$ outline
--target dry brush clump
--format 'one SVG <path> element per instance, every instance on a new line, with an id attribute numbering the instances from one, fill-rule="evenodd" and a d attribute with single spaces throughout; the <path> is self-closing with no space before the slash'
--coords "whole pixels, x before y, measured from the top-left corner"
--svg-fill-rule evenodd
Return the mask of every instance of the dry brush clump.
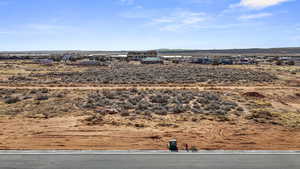
<path id="1" fill-rule="evenodd" d="M 268 73 L 264 72 L 245 69 L 239 69 L 216 67 L 205 67 L 198 65 L 186 64 L 188 65 L 135 65 L 130 64 L 126 65 L 90 70 L 82 72 L 53 72 L 45 74 L 31 74 L 27 77 L 22 77 L 14 76 L 10 77 L 9 82 L 18 83 L 22 82 L 55 83 L 90 83 L 113 84 L 152 84 L 175 83 L 199 83 L 203 82 L 216 83 L 229 83 L 266 82 L 271 82 L 277 79 L 277 77 Z"/>
<path id="2" fill-rule="evenodd" d="M 139 84 L 144 83 L 148 84 L 173 83 L 190 83 L 209 82 L 213 83 L 216 82 L 220 83 L 225 82 L 231 83 L 242 82 L 270 82 L 276 79 L 276 77 L 267 73 L 250 70 L 241 69 L 219 68 L 206 68 L 199 66 L 192 65 L 178 66 L 151 66 L 136 66 L 130 65 L 130 66 L 123 68 L 107 69 L 103 69 L 96 71 L 91 72 L 73 73 L 66 75 L 61 75 L 63 82 L 75 82 L 80 83 L 93 82 L 115 84 Z"/>
<path id="3" fill-rule="evenodd" d="M 58 91 L 51 91 L 51 92 L 47 89 L 34 89 L 30 90 L 24 89 L 25 90 L 17 89 L 0 89 L 0 114 L 5 115 L 9 115 L 14 116 L 19 114 L 26 117 L 37 118 L 49 118 L 58 116 L 62 115 L 71 110 L 74 109 L 73 103 L 69 100 L 65 98 L 65 93 Z"/>
<path id="4" fill-rule="evenodd" d="M 230 111 L 238 111 L 238 105 L 231 101 L 224 99 L 221 93 L 191 90 L 129 90 L 131 91 L 125 90 L 110 91 L 99 91 L 91 92 L 83 103 L 79 105 L 83 108 L 97 111 L 104 115 L 113 112 L 115 114 L 119 114 L 125 117 L 132 115 L 143 115 L 147 116 L 153 114 L 164 116 L 164 115 L 173 114 L 189 113 L 196 114 L 219 115 L 223 116 L 227 115 Z"/>

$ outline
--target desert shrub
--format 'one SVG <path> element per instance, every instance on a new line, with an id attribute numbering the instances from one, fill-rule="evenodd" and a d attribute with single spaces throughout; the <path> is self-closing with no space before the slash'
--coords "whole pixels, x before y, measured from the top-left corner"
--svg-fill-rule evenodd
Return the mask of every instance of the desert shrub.
<path id="1" fill-rule="evenodd" d="M 204 68 L 200 66 L 196 65 L 178 65 L 174 66 L 170 65 L 163 66 L 153 65 L 142 65 L 144 66 L 137 65 L 117 66 L 113 68 L 102 69 L 94 70 L 88 70 L 84 72 L 64 73 L 49 73 L 45 75 L 48 77 L 52 77 L 51 82 L 53 82 L 59 78 L 63 82 L 89 83 L 93 82 L 97 83 L 112 84 L 142 84 L 149 83 L 153 84 L 170 83 L 188 83 L 207 82 L 214 83 L 227 81 L 228 83 L 249 82 L 271 82 L 277 79 L 277 77 L 268 73 L 264 72 L 257 71 L 244 69 L 222 68 L 221 67 L 215 68 Z M 17 81 L 18 75 L 17 77 L 8 79 L 13 82 L 32 81 L 36 78 L 34 78 L 21 80 Z M 32 74 L 32 77 L 36 77 L 41 78 L 40 74 Z M 46 83 L 41 80 L 38 82 Z"/>
<path id="2" fill-rule="evenodd" d="M 219 104 L 215 102 L 211 102 L 211 103 L 207 105 L 204 109 L 206 110 L 210 110 L 214 111 L 220 109 L 220 108 Z"/>
<path id="3" fill-rule="evenodd" d="M 219 108 L 222 110 L 226 112 L 228 112 L 233 108 L 229 105 L 225 105 L 227 104 L 223 105 Z"/>
<path id="4" fill-rule="evenodd" d="M 199 120 L 196 118 L 192 118 L 191 121 L 193 122 L 197 122 Z"/>
<path id="5" fill-rule="evenodd" d="M 170 101 L 170 103 L 177 104 L 181 104 L 181 102 L 176 98 L 171 98 Z"/>
<path id="6" fill-rule="evenodd" d="M 226 115 L 227 113 L 227 111 L 221 109 L 217 109 L 219 110 L 213 111 L 214 114 L 221 115 Z"/>
<path id="7" fill-rule="evenodd" d="M 133 94 L 140 92 L 135 88 L 130 89 L 130 92 L 133 93 L 135 93 Z"/>
<path id="8" fill-rule="evenodd" d="M 44 88 L 39 90 L 41 93 L 48 93 L 48 89 L 47 88 Z"/>
<path id="9" fill-rule="evenodd" d="M 276 117 L 278 116 L 273 115 L 269 110 L 265 109 L 256 109 L 251 111 L 253 112 L 245 118 L 251 120 L 252 120 L 259 123 L 265 123 L 269 122 L 274 124 L 278 122 L 276 122 Z"/>
<path id="10" fill-rule="evenodd" d="M 193 146 L 189 149 L 193 152 L 198 152 L 198 148 L 195 146 Z"/>
<path id="11" fill-rule="evenodd" d="M 121 113 L 121 116 L 126 117 L 126 116 L 130 116 L 130 113 L 128 112 L 125 112 Z"/>
<path id="12" fill-rule="evenodd" d="M 125 101 L 125 102 L 118 103 L 118 106 L 123 109 L 127 110 L 131 109 L 135 109 L 135 106 L 129 102 Z"/>
<path id="13" fill-rule="evenodd" d="M 160 123 L 155 126 L 162 127 L 170 127 L 177 128 L 178 126 L 178 125 L 170 123 Z"/>
<path id="14" fill-rule="evenodd" d="M 241 107 L 237 107 L 237 109 L 235 110 L 242 112 L 240 111 L 244 111 L 245 110 Z"/>
<path id="15" fill-rule="evenodd" d="M 198 103 L 194 102 L 196 103 L 193 103 L 192 107 L 195 109 L 202 109 L 202 105 Z"/>
<path id="16" fill-rule="evenodd" d="M 153 95 L 155 96 L 150 96 L 149 98 L 151 102 L 155 103 L 159 103 L 164 104 L 168 103 L 168 97 L 167 96 L 157 95 Z"/>
<path id="17" fill-rule="evenodd" d="M 48 100 L 50 98 L 46 95 L 38 95 L 36 98 L 36 100 L 42 101 L 43 100 Z"/>
<path id="18" fill-rule="evenodd" d="M 279 60 L 274 63 L 279 66 L 284 64 L 283 63 L 281 60 Z"/>
<path id="19" fill-rule="evenodd" d="M 7 98 L 3 101 L 7 104 L 13 104 L 18 102 L 21 101 L 19 97 L 9 97 Z"/>
<path id="20" fill-rule="evenodd" d="M 92 115 L 84 120 L 84 122 L 85 122 L 89 125 L 94 125 L 101 124 L 103 121 L 103 119 L 101 115 L 99 114 L 96 114 Z"/>
<path id="21" fill-rule="evenodd" d="M 207 112 L 211 114 L 220 114 L 224 115 L 234 109 L 239 105 L 231 101 L 224 100 L 220 94 L 215 92 L 198 92 L 187 90 L 177 90 L 179 91 L 165 90 L 160 91 L 152 90 L 135 90 L 131 92 L 124 90 L 119 90 L 115 92 L 113 91 L 103 91 L 93 92 L 89 94 L 86 100 L 83 104 L 83 108 L 93 109 L 101 107 L 103 108 L 120 110 L 120 112 L 129 110 L 132 111 L 132 114 L 149 114 L 154 113 L 159 115 L 176 114 L 191 112 L 196 114 L 205 113 Z M 118 95 L 122 95 L 122 97 L 114 97 Z M 114 98 L 113 100 L 108 98 Z"/>
<path id="22" fill-rule="evenodd" d="M 139 109 L 137 110 L 142 110 L 142 111 L 147 109 L 152 105 L 150 103 L 145 100 L 143 100 L 139 102 L 137 108 Z"/>
<path id="23" fill-rule="evenodd" d="M 291 66 L 295 65 L 295 61 L 291 60 L 286 63 L 286 64 Z"/>
<path id="24" fill-rule="evenodd" d="M 156 110 L 155 112 L 156 114 L 164 116 L 168 114 L 167 110 L 165 109 L 159 109 L 161 110 Z"/>
<path id="25" fill-rule="evenodd" d="M 214 59 L 212 63 L 212 65 L 219 65 L 220 64 L 218 60 Z"/>
<path id="26" fill-rule="evenodd" d="M 257 110 L 253 110 L 252 115 L 249 117 L 253 118 L 257 118 L 270 119 L 273 117 L 270 111 L 263 109 L 259 109 Z"/>
<path id="27" fill-rule="evenodd" d="M 111 115 L 120 113 L 120 110 L 116 109 L 104 109 L 104 112 Z"/>
<path id="28" fill-rule="evenodd" d="M 232 108 L 238 106 L 237 103 L 236 103 L 232 101 L 223 101 L 223 103 L 221 104 L 228 106 Z"/>
<path id="29" fill-rule="evenodd" d="M 103 95 L 109 99 L 116 99 L 118 96 L 115 92 L 109 91 L 103 91 Z"/>
<path id="30" fill-rule="evenodd" d="M 62 93 L 58 93 L 54 95 L 56 96 L 54 97 L 60 98 L 64 98 L 66 96 Z"/>
<path id="31" fill-rule="evenodd" d="M 202 109 L 198 109 L 192 108 L 191 111 L 196 114 L 201 114 L 205 111 Z"/>
<path id="32" fill-rule="evenodd" d="M 135 105 L 139 103 L 143 98 L 144 97 L 138 96 L 133 96 L 135 97 L 131 97 L 127 100 L 132 104 Z"/>
<path id="33" fill-rule="evenodd" d="M 39 90 L 33 89 L 32 90 L 31 89 L 29 93 L 31 94 L 35 94 L 39 92 L 37 91 Z"/>
<path id="34" fill-rule="evenodd" d="M 200 98 L 197 99 L 197 102 L 203 104 L 208 104 L 209 102 L 209 100 L 205 98 L 200 97 Z"/>
<path id="35" fill-rule="evenodd" d="M 183 113 L 185 111 L 185 107 L 181 105 L 176 105 L 178 106 L 175 106 L 173 110 L 171 111 L 176 114 Z"/>
<path id="36" fill-rule="evenodd" d="M 147 127 L 143 124 L 137 123 L 135 125 L 136 128 L 142 128 Z"/>
<path id="37" fill-rule="evenodd" d="M 248 97 L 261 98 L 265 98 L 265 96 L 260 93 L 256 92 L 247 92 L 242 95 Z"/>

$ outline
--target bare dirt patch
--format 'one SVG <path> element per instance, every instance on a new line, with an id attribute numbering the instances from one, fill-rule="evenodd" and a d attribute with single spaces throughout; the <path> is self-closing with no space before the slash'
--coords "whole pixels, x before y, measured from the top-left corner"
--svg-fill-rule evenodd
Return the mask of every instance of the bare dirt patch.
<path id="1" fill-rule="evenodd" d="M 288 130 L 283 127 L 266 124 L 260 124 L 240 122 L 233 124 L 206 120 L 196 123 L 187 122 L 180 125 L 176 128 L 139 128 L 124 126 L 117 127 L 112 125 L 94 126 L 85 125 L 79 121 L 86 117 L 62 117 L 45 120 L 41 119 L 15 118 L 12 119 L 0 118 L 0 149 L 65 149 L 75 149 L 80 150 L 84 149 L 105 150 L 113 150 L 117 149 L 121 150 L 136 149 L 166 149 L 166 144 L 169 139 L 176 138 L 179 143 L 179 148 L 183 150 L 185 142 L 200 149 L 213 150 L 219 149 L 232 150 L 296 150 L 300 148 L 300 141 L 299 143 L 300 134 L 300 130 Z"/>

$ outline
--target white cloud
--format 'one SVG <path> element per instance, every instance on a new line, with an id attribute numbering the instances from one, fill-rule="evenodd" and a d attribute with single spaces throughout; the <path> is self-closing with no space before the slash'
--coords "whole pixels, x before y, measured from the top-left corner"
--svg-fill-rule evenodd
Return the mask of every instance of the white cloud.
<path id="1" fill-rule="evenodd" d="M 154 19 L 152 20 L 154 24 L 155 23 L 173 23 L 174 21 L 174 19 L 172 18 L 157 18 L 159 19 Z"/>
<path id="2" fill-rule="evenodd" d="M 52 24 L 28 24 L 27 27 L 29 29 L 39 31 L 55 31 L 64 30 L 68 27 L 65 26 Z"/>
<path id="3" fill-rule="evenodd" d="M 131 5 L 135 3 L 135 0 L 120 0 L 120 1 L 122 4 Z"/>
<path id="4" fill-rule="evenodd" d="M 177 31 L 188 28 L 194 27 L 200 23 L 205 21 L 209 18 L 208 17 L 205 13 L 199 12 L 182 11 L 178 11 L 176 12 L 175 12 L 166 17 L 166 16 L 158 18 L 152 19 L 151 24 L 158 25 L 160 28 L 160 30 L 167 31 Z"/>
<path id="5" fill-rule="evenodd" d="M 300 42 L 300 36 L 296 36 L 298 35 L 294 36 L 292 36 L 291 35 L 290 40 L 296 42 Z"/>
<path id="6" fill-rule="evenodd" d="M 237 7 L 237 6 L 241 7 L 245 7 L 255 9 L 261 9 L 272 6 L 280 4 L 291 0 L 240 0 L 242 1 L 238 4 L 235 4 L 231 6 L 233 7 Z"/>
<path id="7" fill-rule="evenodd" d="M 0 35 L 6 35 L 11 34 L 16 32 L 13 31 L 0 31 Z"/>
<path id="8" fill-rule="evenodd" d="M 26 35 L 43 34 L 48 34 L 65 33 L 76 30 L 72 27 L 63 25 L 47 24 L 41 24 L 34 23 L 32 24 L 19 25 L 19 26 L 8 29 L 8 28 L 0 30 L 0 35 Z"/>
<path id="9" fill-rule="evenodd" d="M 243 15 L 238 18 L 241 20 L 246 20 L 255 19 L 268 17 L 272 16 L 272 13 L 259 13 L 257 14 Z"/>
<path id="10" fill-rule="evenodd" d="M 193 28 L 202 23 L 210 18 L 206 13 L 200 12 L 195 12 L 188 10 L 178 8 L 176 9 L 163 9 L 159 10 L 153 9 L 136 9 L 127 11 L 120 14 L 123 17 L 129 19 L 144 20 L 144 25 L 149 26 L 154 26 L 159 29 L 161 30 L 168 31 L 178 31 L 190 28 Z"/>

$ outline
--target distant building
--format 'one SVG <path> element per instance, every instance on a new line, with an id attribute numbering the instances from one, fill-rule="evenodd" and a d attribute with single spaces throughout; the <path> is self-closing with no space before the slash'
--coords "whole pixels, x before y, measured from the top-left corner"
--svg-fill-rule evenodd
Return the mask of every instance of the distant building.
<path id="1" fill-rule="evenodd" d="M 145 58 L 141 60 L 141 63 L 144 64 L 163 64 L 164 63 L 162 59 L 158 57 L 147 57 L 149 58 Z"/>
<path id="2" fill-rule="evenodd" d="M 70 61 L 75 60 L 75 55 L 71 54 L 66 54 L 62 56 L 62 61 L 65 62 L 66 62 Z"/>
<path id="3" fill-rule="evenodd" d="M 141 61 L 142 59 L 149 58 L 153 58 L 158 57 L 158 52 L 155 50 L 151 51 L 134 51 L 128 52 L 127 57 L 128 60 L 132 60 Z"/>
<path id="4" fill-rule="evenodd" d="M 124 61 L 127 59 L 127 55 L 117 54 L 119 55 L 110 55 L 110 58 L 115 60 Z"/>
<path id="5" fill-rule="evenodd" d="M 107 62 L 103 62 L 95 60 L 83 59 L 84 60 L 80 60 L 72 64 L 72 65 L 81 66 L 108 66 L 108 63 Z"/>
<path id="6" fill-rule="evenodd" d="M 225 59 L 220 59 L 220 64 L 227 65 L 232 65 L 234 63 L 233 59 L 223 58 Z"/>
<path id="7" fill-rule="evenodd" d="M 191 63 L 200 64 L 212 64 L 213 63 L 213 59 L 209 58 L 196 58 L 192 59 Z"/>
<path id="8" fill-rule="evenodd" d="M 55 62 L 51 59 L 37 59 L 33 61 L 37 64 L 46 65 L 51 65 Z"/>
<path id="9" fill-rule="evenodd" d="M 279 60 L 284 61 L 288 61 L 292 60 L 292 57 L 279 57 L 278 61 Z"/>

